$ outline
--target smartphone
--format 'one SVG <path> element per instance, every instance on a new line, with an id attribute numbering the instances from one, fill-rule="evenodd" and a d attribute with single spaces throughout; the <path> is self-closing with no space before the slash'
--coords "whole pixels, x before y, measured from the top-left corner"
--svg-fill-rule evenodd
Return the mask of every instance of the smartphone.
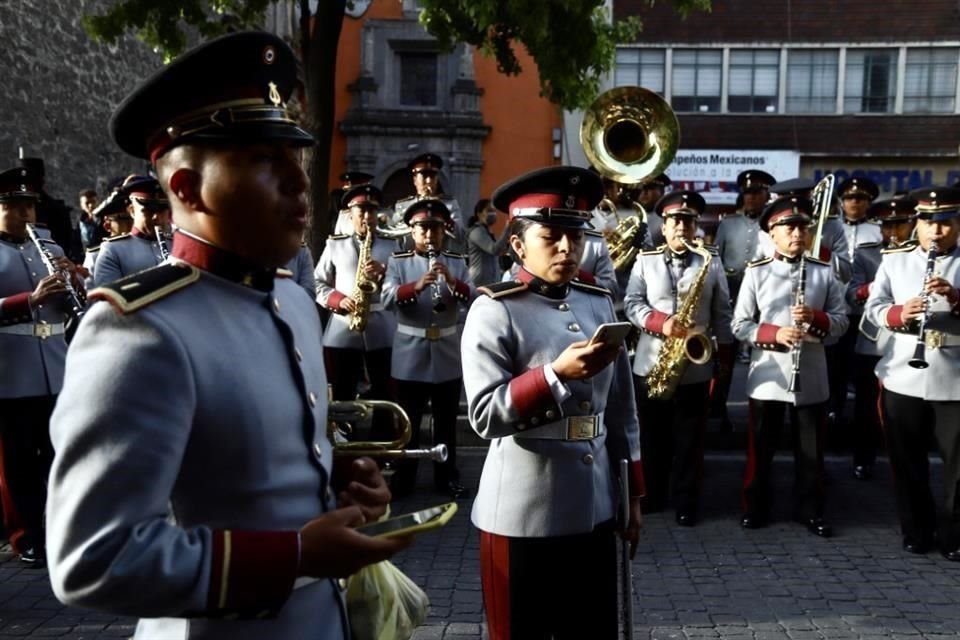
<path id="1" fill-rule="evenodd" d="M 618 346 L 622 344 L 631 331 L 633 327 L 632 323 L 627 322 L 602 323 L 596 330 L 590 341 L 591 343 L 601 342 L 608 346 Z"/>
<path id="2" fill-rule="evenodd" d="M 433 530 L 443 526 L 451 519 L 458 509 L 456 501 L 405 514 L 380 521 L 359 526 L 356 530 L 369 536 L 386 537 L 410 535 Z"/>

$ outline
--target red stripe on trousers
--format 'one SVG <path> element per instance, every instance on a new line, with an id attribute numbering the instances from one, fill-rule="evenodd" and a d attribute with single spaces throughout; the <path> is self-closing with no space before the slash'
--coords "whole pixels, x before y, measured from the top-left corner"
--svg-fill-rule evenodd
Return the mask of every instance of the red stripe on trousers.
<path id="1" fill-rule="evenodd" d="M 510 587 L 509 564 L 509 538 L 486 532 L 480 530 L 480 558 L 483 598 L 490 640 L 510 640 Z"/>

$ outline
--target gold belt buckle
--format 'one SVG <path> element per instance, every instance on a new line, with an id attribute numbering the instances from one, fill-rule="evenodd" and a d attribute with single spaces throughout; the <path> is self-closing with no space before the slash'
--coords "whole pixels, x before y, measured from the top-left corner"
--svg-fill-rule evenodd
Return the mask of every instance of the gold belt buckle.
<path id="1" fill-rule="evenodd" d="M 33 331 L 35 337 L 38 337 L 43 340 L 47 339 L 53 335 L 53 326 L 46 323 L 42 323 L 40 324 L 35 324 Z"/>
<path id="2" fill-rule="evenodd" d="M 425 329 L 425 338 L 429 340 L 434 341 L 441 339 L 441 328 L 436 326 L 430 326 Z"/>
<path id="3" fill-rule="evenodd" d="M 589 416 L 572 416 L 567 419 L 567 440 L 589 440 L 597 437 L 598 429 L 598 420 L 597 416 L 591 415 Z"/>
<path id="4" fill-rule="evenodd" d="M 926 330 L 924 337 L 924 342 L 928 348 L 935 349 L 942 348 L 944 343 L 944 333 L 936 330 Z"/>

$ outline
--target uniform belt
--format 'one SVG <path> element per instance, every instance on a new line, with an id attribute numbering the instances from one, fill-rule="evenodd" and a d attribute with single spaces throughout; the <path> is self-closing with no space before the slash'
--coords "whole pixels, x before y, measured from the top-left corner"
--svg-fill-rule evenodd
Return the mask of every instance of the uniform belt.
<path id="1" fill-rule="evenodd" d="M 950 334 L 935 330 L 926 330 L 924 334 L 924 342 L 927 347 L 933 349 L 955 347 L 960 346 L 960 335 Z"/>
<path id="2" fill-rule="evenodd" d="M 418 327 L 407 325 L 397 324 L 397 333 L 410 336 L 424 338 L 435 341 L 447 336 L 455 335 L 457 331 L 457 326 L 441 327 Z"/>
<path id="3" fill-rule="evenodd" d="M 558 421 L 539 426 L 530 426 L 525 430 L 516 432 L 513 438 L 577 441 L 593 440 L 604 433 L 603 414 L 597 415 L 571 416 Z"/>
<path id="4" fill-rule="evenodd" d="M 38 323 L 34 324 L 30 323 L 21 323 L 7 326 L 0 326 L 0 333 L 7 334 L 38 337 L 44 339 L 57 335 L 63 335 L 65 326 L 61 323 Z"/>
<path id="5" fill-rule="evenodd" d="M 384 311 L 384 307 L 382 303 L 371 303 L 369 306 L 369 311 L 372 312 L 379 312 Z"/>

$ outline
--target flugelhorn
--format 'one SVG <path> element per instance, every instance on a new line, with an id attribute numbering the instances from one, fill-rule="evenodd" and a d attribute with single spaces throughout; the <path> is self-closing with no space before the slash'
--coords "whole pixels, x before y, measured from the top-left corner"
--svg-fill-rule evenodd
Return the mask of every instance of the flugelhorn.
<path id="1" fill-rule="evenodd" d="M 380 400 L 355 400 L 353 401 L 331 401 L 328 407 L 328 434 L 334 447 L 334 455 L 340 457 L 369 457 L 382 459 L 425 458 L 444 463 L 448 456 L 448 450 L 445 444 L 439 444 L 429 449 L 406 449 L 412 434 L 412 426 L 409 417 L 401 406 L 392 402 Z M 346 437 L 353 425 L 371 420 L 373 412 L 378 408 L 393 412 L 400 424 L 400 432 L 394 441 L 349 441 Z"/>

